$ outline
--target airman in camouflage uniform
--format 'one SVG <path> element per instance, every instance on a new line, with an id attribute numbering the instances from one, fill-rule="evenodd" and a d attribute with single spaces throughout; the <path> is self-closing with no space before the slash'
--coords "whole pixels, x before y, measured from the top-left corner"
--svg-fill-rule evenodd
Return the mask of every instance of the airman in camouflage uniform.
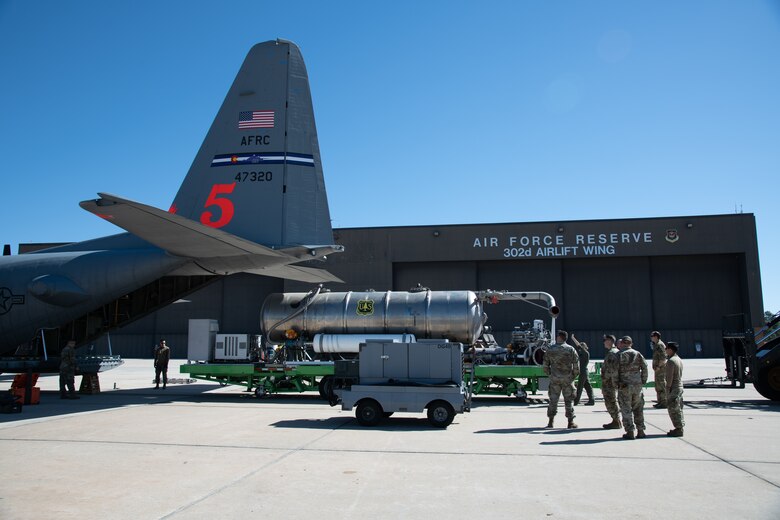
<path id="1" fill-rule="evenodd" d="M 579 405 L 582 396 L 583 388 L 586 391 L 588 398 L 586 405 L 592 406 L 595 404 L 593 390 L 588 377 L 588 367 L 590 359 L 589 349 L 587 343 L 578 341 L 572 332 L 571 338 L 579 358 L 579 374 L 577 380 L 576 393 L 574 405 Z"/>
<path id="2" fill-rule="evenodd" d="M 80 399 L 76 393 L 74 380 L 76 367 L 75 341 L 67 341 L 66 345 L 62 350 L 60 354 L 60 364 L 59 369 L 60 373 L 59 382 L 61 399 Z"/>
<path id="3" fill-rule="evenodd" d="M 641 353 L 632 348 L 632 339 L 628 336 L 624 336 L 621 340 L 621 345 L 619 354 L 618 377 L 618 400 L 626 433 L 622 437 L 631 440 L 635 439 L 634 428 L 638 430 L 636 437 L 645 438 L 645 426 L 643 414 L 644 399 L 642 393 L 642 388 L 648 377 L 647 363 Z"/>
<path id="4" fill-rule="evenodd" d="M 549 377 L 549 402 L 547 414 L 549 419 L 547 427 L 552 429 L 560 394 L 563 393 L 565 403 L 566 415 L 568 419 L 568 428 L 578 428 L 574 421 L 574 410 L 573 403 L 575 396 L 575 388 L 573 382 L 579 371 L 579 357 L 574 348 L 566 343 L 568 332 L 560 330 L 556 336 L 556 343 L 547 349 L 544 359 L 543 370 Z"/>
<path id="5" fill-rule="evenodd" d="M 652 365 L 654 372 L 654 382 L 657 398 L 654 407 L 661 409 L 666 408 L 667 404 L 665 372 L 665 366 L 667 361 L 666 346 L 662 340 L 659 331 L 653 331 L 651 334 L 651 341 L 653 345 L 653 352 Z"/>
<path id="6" fill-rule="evenodd" d="M 668 358 L 665 368 L 667 399 L 667 409 L 674 428 L 667 433 L 668 436 L 677 437 L 682 437 L 685 423 L 683 413 L 683 385 L 682 381 L 683 363 L 677 354 L 678 346 L 675 342 L 669 342 L 666 346 L 666 351 Z"/>
<path id="7" fill-rule="evenodd" d="M 156 349 L 154 358 L 155 376 L 155 382 L 156 384 L 155 389 L 159 389 L 160 380 L 160 376 L 162 373 L 163 381 L 163 389 L 166 389 L 167 385 L 167 374 L 170 357 L 170 349 L 167 345 L 165 340 L 161 340 L 158 348 Z"/>
<path id="8" fill-rule="evenodd" d="M 620 419 L 620 412 L 617 401 L 619 351 L 615 345 L 616 338 L 612 335 L 605 335 L 604 338 L 605 355 L 601 370 L 601 389 L 606 408 L 612 419 L 610 423 L 604 424 L 602 428 L 609 429 L 619 429 L 622 425 Z"/>

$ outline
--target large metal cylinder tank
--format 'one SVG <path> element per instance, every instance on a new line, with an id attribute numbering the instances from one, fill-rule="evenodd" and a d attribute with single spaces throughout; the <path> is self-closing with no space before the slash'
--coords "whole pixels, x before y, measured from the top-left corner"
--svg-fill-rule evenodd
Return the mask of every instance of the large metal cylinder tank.
<path id="1" fill-rule="evenodd" d="M 482 305 L 475 293 L 471 291 L 438 291 L 424 290 L 416 292 L 389 291 L 381 292 L 324 292 L 308 297 L 306 293 L 273 293 L 266 298 L 261 313 L 261 324 L 264 334 L 272 341 L 282 342 L 285 338 L 284 331 L 292 329 L 305 338 L 311 339 L 316 334 L 413 334 L 418 338 L 446 339 L 471 345 L 481 334 L 484 321 Z"/>
<path id="2" fill-rule="evenodd" d="M 416 342 L 415 336 L 411 334 L 381 334 L 373 333 L 371 334 L 315 334 L 312 341 L 312 347 L 314 352 L 324 354 L 332 354 L 359 353 L 359 348 L 360 344 L 370 340 L 380 340 L 403 343 Z"/>

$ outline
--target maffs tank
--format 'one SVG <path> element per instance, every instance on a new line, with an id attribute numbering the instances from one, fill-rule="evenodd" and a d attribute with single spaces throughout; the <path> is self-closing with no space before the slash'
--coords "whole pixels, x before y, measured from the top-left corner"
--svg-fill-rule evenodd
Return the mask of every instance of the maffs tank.
<path id="1" fill-rule="evenodd" d="M 473 291 L 434 291 L 423 289 L 416 291 L 399 291 L 333 292 L 317 291 L 309 293 L 273 293 L 266 298 L 261 313 L 261 324 L 267 341 L 282 342 L 288 339 L 290 330 L 306 341 L 312 341 L 316 334 L 353 334 L 369 337 L 373 334 L 412 334 L 417 338 L 445 339 L 470 345 L 480 336 L 486 317 L 483 313 L 482 303 Z"/>

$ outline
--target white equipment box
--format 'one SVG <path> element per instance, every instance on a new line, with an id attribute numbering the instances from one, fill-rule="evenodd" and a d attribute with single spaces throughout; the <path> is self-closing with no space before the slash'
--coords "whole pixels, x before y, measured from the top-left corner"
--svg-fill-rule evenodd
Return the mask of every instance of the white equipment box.
<path id="1" fill-rule="evenodd" d="M 217 334 L 214 352 L 214 361 L 233 360 L 248 360 L 250 355 L 249 334 Z"/>
<path id="2" fill-rule="evenodd" d="M 211 355 L 215 344 L 216 336 L 219 330 L 218 320 L 212 319 L 190 319 L 188 323 L 188 352 L 187 359 L 190 361 L 211 361 Z"/>

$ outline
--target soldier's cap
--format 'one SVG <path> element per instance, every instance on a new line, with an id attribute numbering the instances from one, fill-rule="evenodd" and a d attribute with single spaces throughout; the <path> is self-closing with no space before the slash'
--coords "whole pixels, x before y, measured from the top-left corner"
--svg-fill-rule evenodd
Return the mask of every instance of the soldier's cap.
<path id="1" fill-rule="evenodd" d="M 603 338 L 604 340 L 608 340 L 608 339 L 612 341 L 613 343 L 617 341 L 616 340 L 615 336 L 610 334 L 611 335 L 604 335 Z"/>
<path id="2" fill-rule="evenodd" d="M 632 338 L 631 337 L 626 335 L 621 338 L 621 341 L 625 343 L 632 344 L 633 342 Z"/>
<path id="3" fill-rule="evenodd" d="M 666 343 L 666 348 L 669 349 L 673 350 L 675 353 L 678 352 L 678 344 L 675 342 L 671 342 L 671 341 Z"/>
<path id="4" fill-rule="evenodd" d="M 656 331 L 652 331 L 650 335 L 652 337 L 656 337 L 660 338 L 661 336 L 660 332 Z"/>

